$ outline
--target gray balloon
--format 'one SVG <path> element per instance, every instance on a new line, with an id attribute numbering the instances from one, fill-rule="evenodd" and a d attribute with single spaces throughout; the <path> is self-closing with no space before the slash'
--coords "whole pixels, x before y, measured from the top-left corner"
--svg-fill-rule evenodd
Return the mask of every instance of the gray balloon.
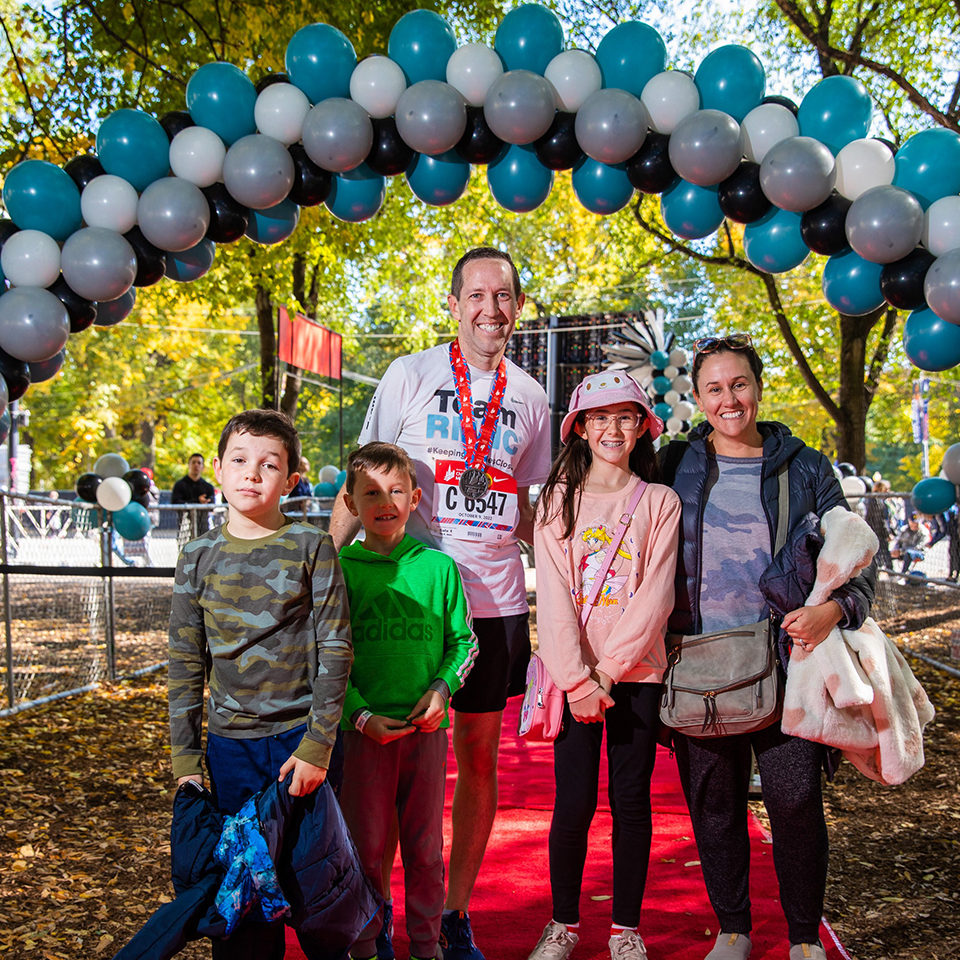
<path id="1" fill-rule="evenodd" d="M 93 301 L 109 301 L 120 297 L 130 289 L 136 277 L 137 263 L 134 249 L 125 238 L 114 231 L 100 227 L 86 227 L 75 232 L 65 241 L 61 254 L 61 269 L 64 279 L 70 288 L 81 297 Z"/>
<path id="2" fill-rule="evenodd" d="M 435 156 L 452 149 L 463 135 L 467 123 L 466 105 L 462 96 L 452 85 L 433 79 L 426 79 L 413 84 L 402 93 L 397 104 L 395 116 L 398 132 L 406 144 L 419 153 Z"/>
<path id="3" fill-rule="evenodd" d="M 494 81 L 487 93 L 484 104 L 484 117 L 489 127 L 496 136 L 508 143 L 521 145 L 531 143 L 546 133 L 553 121 L 555 114 L 555 92 L 552 84 L 543 77 L 526 70 L 511 70 Z"/>
<path id="4" fill-rule="evenodd" d="M 950 482 L 960 486 L 960 443 L 955 443 L 946 449 L 944 453 L 941 465 L 941 471 Z"/>
<path id="5" fill-rule="evenodd" d="M 585 100 L 576 114 L 575 127 L 576 138 L 580 146 L 589 157 L 600 162 L 611 164 L 621 163 L 633 157 L 643 144 L 649 125 L 649 116 L 645 107 L 636 96 L 622 89 L 610 88 L 596 91 Z"/>
<path id="6" fill-rule="evenodd" d="M 0 347 L 14 358 L 30 363 L 44 361 L 54 357 L 65 345 L 70 332 L 70 323 L 66 308 L 60 299 L 48 290 L 37 287 L 15 287 L 0 297 Z"/>
<path id="7" fill-rule="evenodd" d="M 264 209 L 275 205 L 287 197 L 294 183 L 295 171 L 294 161 L 286 147 L 279 140 L 260 134 L 252 134 L 243 137 L 232 144 L 226 154 L 223 167 L 223 182 L 231 196 L 241 204 L 252 209 Z"/>
<path id="8" fill-rule="evenodd" d="M 740 125 L 732 116 L 720 110 L 706 109 L 697 111 L 681 120 L 669 138 L 669 158 L 672 166 L 683 179 L 700 186 L 715 185 L 729 177 L 739 166 L 743 153 Z"/>
<path id="9" fill-rule="evenodd" d="M 951 323 L 960 324 L 960 248 L 949 252 L 937 258 L 930 267 L 925 277 L 924 286 L 925 297 L 928 305 L 938 317 Z"/>
<path id="10" fill-rule="evenodd" d="M 194 247 L 204 236 L 210 224 L 210 211 L 205 197 L 198 186 L 174 176 L 153 181 L 140 196 L 137 214 L 139 227 L 145 238 L 159 249 L 170 252 L 177 252 Z"/>
<path id="11" fill-rule="evenodd" d="M 835 160 L 829 148 L 816 139 L 800 136 L 790 138 L 777 144 L 768 151 L 761 164 L 760 181 L 763 192 L 771 202 L 782 209 L 798 212 L 804 212 L 817 206 L 828 198 L 835 184 L 836 174 Z"/>
<path id="12" fill-rule="evenodd" d="M 311 108 L 303 124 L 302 137 L 304 147 L 311 160 L 323 169 L 333 172 L 344 172 L 356 168 L 365 160 L 373 144 L 373 127 L 369 114 L 357 103 L 346 98 L 332 97 L 319 102 Z"/>
<path id="13" fill-rule="evenodd" d="M 865 260 L 876 263 L 892 263 L 908 255 L 920 242 L 925 214 L 920 203 L 912 193 L 902 188 L 890 185 L 882 185 L 867 190 L 854 201 L 847 214 L 845 225 L 847 239 L 854 251 Z"/>

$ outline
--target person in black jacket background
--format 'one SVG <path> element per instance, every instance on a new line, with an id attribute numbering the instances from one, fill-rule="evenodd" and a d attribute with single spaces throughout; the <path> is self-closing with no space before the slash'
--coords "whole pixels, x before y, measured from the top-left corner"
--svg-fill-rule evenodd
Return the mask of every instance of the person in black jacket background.
<path id="1" fill-rule="evenodd" d="M 686 635 L 722 630 L 761 620 L 768 614 L 758 581 L 771 560 L 779 504 L 778 471 L 787 463 L 790 498 L 790 530 L 811 512 L 819 516 L 846 500 L 828 459 L 796 438 L 784 424 L 758 421 L 763 365 L 747 334 L 697 340 L 692 376 L 695 399 L 706 420 L 689 433 L 689 442 L 675 441 L 660 453 L 666 478 L 683 501 L 682 540 L 676 580 L 676 605 L 668 626 L 671 632 Z M 708 895 L 718 919 L 720 933 L 706 960 L 746 960 L 750 953 L 749 842 L 747 823 L 751 751 L 756 755 L 772 829 L 774 858 L 790 942 L 789 960 L 826 960 L 819 933 L 827 874 L 828 842 L 821 793 L 822 745 L 783 735 L 779 721 L 755 733 L 703 738 L 672 733 L 681 779 L 690 811 Z M 868 614 L 873 597 L 874 577 L 872 569 L 836 591 L 826 603 L 791 611 L 781 623 L 792 641 L 810 649 L 823 640 L 835 625 L 857 629 Z"/>

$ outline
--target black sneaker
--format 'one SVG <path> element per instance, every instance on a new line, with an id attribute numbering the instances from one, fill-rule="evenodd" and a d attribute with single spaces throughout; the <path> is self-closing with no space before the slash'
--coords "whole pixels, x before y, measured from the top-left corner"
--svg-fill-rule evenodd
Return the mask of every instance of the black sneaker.
<path id="1" fill-rule="evenodd" d="M 376 939 L 376 943 L 378 960 L 395 960 L 396 955 L 392 942 L 392 936 L 394 931 L 393 904 L 384 902 L 383 907 L 383 921 L 381 929 Z"/>
<path id="2" fill-rule="evenodd" d="M 440 930 L 439 942 L 443 955 L 443 960 L 485 960 L 484 956 L 474 943 L 469 916 L 465 911 L 457 911 L 443 917 Z"/>

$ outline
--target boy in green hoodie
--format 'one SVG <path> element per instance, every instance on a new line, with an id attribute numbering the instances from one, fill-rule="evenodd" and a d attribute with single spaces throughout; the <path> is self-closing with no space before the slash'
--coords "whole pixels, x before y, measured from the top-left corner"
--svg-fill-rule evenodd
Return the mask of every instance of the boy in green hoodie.
<path id="1" fill-rule="evenodd" d="M 444 896 L 442 835 L 449 697 L 461 686 L 476 659 L 477 649 L 457 568 L 454 560 L 405 534 L 407 520 L 421 498 L 414 465 L 407 454 L 395 444 L 372 441 L 348 457 L 345 503 L 364 528 L 364 541 L 345 546 L 339 554 L 349 600 L 355 657 L 344 705 L 344 777 L 340 802 L 368 878 L 382 894 L 381 863 L 395 814 L 399 822 L 400 846 L 405 869 L 405 910 L 412 960 L 432 960 L 436 955 Z M 351 953 L 356 960 L 376 960 L 376 937 L 383 922 L 379 916 L 369 923 Z"/>

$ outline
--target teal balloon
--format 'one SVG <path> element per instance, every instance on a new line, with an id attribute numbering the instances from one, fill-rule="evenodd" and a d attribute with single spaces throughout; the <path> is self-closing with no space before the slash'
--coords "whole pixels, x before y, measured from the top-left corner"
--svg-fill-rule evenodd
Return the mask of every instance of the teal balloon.
<path id="1" fill-rule="evenodd" d="M 335 484 L 338 490 L 343 486 L 346 480 L 347 476 L 347 470 L 339 470 Z"/>
<path id="2" fill-rule="evenodd" d="M 406 13 L 394 26 L 388 39 L 388 56 L 401 67 L 409 85 L 427 79 L 446 81 L 446 65 L 451 55 L 456 51 L 457 43 L 452 27 L 438 14 L 431 10 L 417 9 Z"/>
<path id="3" fill-rule="evenodd" d="M 229 146 L 241 138 L 256 132 L 256 124 L 254 115 L 257 93 L 254 85 L 240 69 L 232 64 L 223 62 L 213 62 L 202 66 L 191 76 L 186 89 L 186 105 L 191 117 L 196 125 L 205 127 L 216 133 Z"/>
<path id="4" fill-rule="evenodd" d="M 39 230 L 59 241 L 64 241 L 82 226 L 79 189 L 69 174 L 55 164 L 39 160 L 26 160 L 14 166 L 6 175 L 2 192 L 3 203 L 10 218 L 21 229 Z"/>
<path id="5" fill-rule="evenodd" d="M 486 168 L 488 183 L 493 196 L 502 207 L 515 213 L 527 213 L 539 207 L 548 197 L 554 183 L 554 172 L 541 164 L 532 145 L 517 145 L 513 144 Z"/>
<path id="6" fill-rule="evenodd" d="M 804 97 L 799 107 L 798 118 L 801 135 L 814 138 L 825 144 L 836 155 L 847 143 L 866 137 L 873 110 L 873 101 L 867 89 L 860 81 L 848 76 L 837 76 L 826 77 L 813 86 Z"/>
<path id="7" fill-rule="evenodd" d="M 523 4 L 507 13 L 496 31 L 494 47 L 504 64 L 505 71 L 520 69 L 529 70 L 542 76 L 551 60 L 563 50 L 564 42 L 563 30 L 559 20 L 553 12 L 540 4 Z"/>
<path id="8" fill-rule="evenodd" d="M 165 276 L 173 280 L 181 282 L 191 282 L 204 276 L 212 267 L 216 251 L 216 244 L 208 238 L 204 238 L 198 244 L 184 251 L 176 252 L 170 252 L 166 254 Z"/>
<path id="9" fill-rule="evenodd" d="M 767 273 L 779 273 L 789 271 L 803 262 L 810 252 L 801 235 L 801 224 L 802 214 L 775 208 L 759 220 L 747 225 L 744 231 L 744 246 L 747 258 L 757 268 Z"/>
<path id="10" fill-rule="evenodd" d="M 952 368 L 960 364 L 960 326 L 955 325 L 941 319 L 927 307 L 913 312 L 908 316 L 904 326 L 903 339 L 904 350 L 911 362 L 920 369 L 930 372 L 941 372 Z"/>
<path id="11" fill-rule="evenodd" d="M 337 496 L 338 491 L 338 487 L 336 484 L 328 482 L 320 482 L 314 486 L 314 496 L 321 498 L 333 498 Z"/>
<path id="12" fill-rule="evenodd" d="M 654 414 L 664 421 L 673 416 L 673 409 L 671 405 L 665 402 L 659 402 L 654 407 Z"/>
<path id="13" fill-rule="evenodd" d="M 652 383 L 653 388 L 656 394 L 665 394 L 672 386 L 672 381 L 666 376 L 661 375 L 654 377 Z"/>
<path id="14" fill-rule="evenodd" d="M 165 177 L 169 171 L 169 158 L 170 140 L 158 121 L 142 111 L 124 108 L 114 111 L 101 123 L 96 136 L 96 146 L 98 158 L 106 173 L 120 177 L 130 183 L 140 193 L 154 181 Z"/>
<path id="15" fill-rule="evenodd" d="M 822 288 L 826 299 L 837 311 L 850 316 L 865 315 L 880 307 L 885 301 L 880 286 L 880 276 L 884 265 L 867 261 L 851 250 L 829 258 L 824 267 L 822 279 Z"/>
<path id="16" fill-rule="evenodd" d="M 695 74 L 695 83 L 701 94 L 701 109 L 716 109 L 733 116 L 738 123 L 753 109 L 761 103 L 765 93 L 765 73 L 760 59 L 748 48 L 734 44 L 728 44 L 711 51 L 702 61 Z"/>
<path id="17" fill-rule="evenodd" d="M 624 208 L 633 197 L 634 189 L 623 164 L 609 165 L 586 157 L 574 166 L 572 174 L 572 185 L 578 200 L 585 209 L 596 214 L 605 215 L 612 214 Z"/>
<path id="18" fill-rule="evenodd" d="M 661 210 L 665 223 L 674 234 L 686 239 L 698 239 L 708 236 L 717 230 L 723 221 L 724 215 L 719 204 L 717 186 L 699 186 L 679 178 L 663 192 L 661 199 Z"/>
<path id="19" fill-rule="evenodd" d="M 917 198 L 925 210 L 936 200 L 960 193 L 960 136 L 953 131 L 942 128 L 922 131 L 909 138 L 898 151 L 895 158 L 896 168 L 893 184 L 911 191 Z"/>
<path id="20" fill-rule="evenodd" d="M 325 99 L 334 97 L 349 98 L 350 78 L 357 64 L 357 58 L 353 45 L 341 31 L 327 24 L 315 23 L 303 27 L 295 33 L 288 44 L 285 54 L 285 69 L 291 83 L 298 88 L 315 104 Z"/>
<path id="21" fill-rule="evenodd" d="M 255 242 L 265 245 L 272 245 L 283 241 L 293 234 L 297 226 L 301 208 L 288 198 L 269 208 L 258 210 L 250 210 L 249 220 L 245 235 Z"/>
<path id="22" fill-rule="evenodd" d="M 337 174 L 332 178 L 331 189 L 325 203 L 332 214 L 339 219 L 347 222 L 356 223 L 368 220 L 380 210 L 385 198 L 385 178 L 373 172 L 364 162 L 353 170 Z"/>
<path id="23" fill-rule="evenodd" d="M 418 154 L 406 172 L 406 178 L 414 194 L 423 202 L 432 206 L 445 206 L 453 203 L 461 197 L 465 191 L 470 178 L 471 166 L 454 151 L 435 156 Z"/>
<path id="24" fill-rule="evenodd" d="M 655 371 L 662 371 L 668 366 L 670 362 L 668 353 L 661 350 L 657 350 L 650 354 L 650 361 Z"/>
<path id="25" fill-rule="evenodd" d="M 134 541 L 143 539 L 150 531 L 152 525 L 147 509 L 138 502 L 132 501 L 123 508 L 113 512 L 112 517 L 115 530 L 125 540 Z"/>
<path id="26" fill-rule="evenodd" d="M 946 512 L 953 506 L 957 499 L 957 489 L 955 485 L 945 478 L 931 477 L 919 481 L 914 487 L 911 493 L 911 498 L 916 509 L 922 513 L 934 515 Z"/>
<path id="27" fill-rule="evenodd" d="M 603 87 L 624 89 L 639 98 L 647 81 L 666 69 L 666 46 L 659 33 L 652 27 L 640 21 L 628 21 L 618 25 L 606 33 L 596 51 L 596 61 L 601 70 Z"/>

